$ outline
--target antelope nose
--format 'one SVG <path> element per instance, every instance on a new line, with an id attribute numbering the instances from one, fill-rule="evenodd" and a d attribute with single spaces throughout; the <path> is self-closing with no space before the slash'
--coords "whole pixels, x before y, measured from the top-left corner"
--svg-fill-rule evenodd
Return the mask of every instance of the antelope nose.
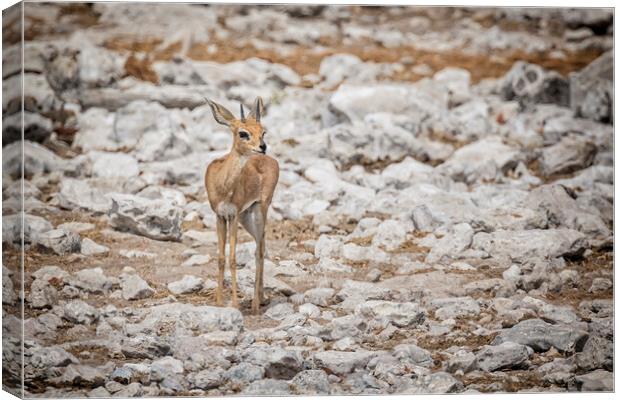
<path id="1" fill-rule="evenodd" d="M 268 146 L 264 143 L 263 142 L 260 146 L 260 148 L 263 154 L 264 152 L 265 154 L 267 147 Z"/>

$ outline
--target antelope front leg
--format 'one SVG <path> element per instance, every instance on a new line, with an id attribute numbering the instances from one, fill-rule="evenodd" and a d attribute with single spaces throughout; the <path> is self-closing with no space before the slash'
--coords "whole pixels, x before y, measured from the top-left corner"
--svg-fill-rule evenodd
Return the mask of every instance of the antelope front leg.
<path id="1" fill-rule="evenodd" d="M 236 243 L 237 237 L 238 219 L 238 215 L 235 214 L 229 221 L 229 244 L 230 248 L 229 255 L 229 259 L 231 275 L 232 293 L 232 306 L 238 308 L 237 287 L 236 262 Z"/>
<path id="2" fill-rule="evenodd" d="M 218 284 L 216 294 L 216 302 L 217 306 L 223 306 L 223 298 L 224 276 L 226 260 L 225 254 L 226 244 L 227 228 L 226 223 L 226 219 L 218 216 L 217 219 L 218 250 Z"/>

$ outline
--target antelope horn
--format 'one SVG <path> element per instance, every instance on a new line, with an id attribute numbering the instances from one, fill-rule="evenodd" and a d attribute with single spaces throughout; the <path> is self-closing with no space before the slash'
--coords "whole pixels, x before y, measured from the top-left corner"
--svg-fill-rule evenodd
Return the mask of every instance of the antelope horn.
<path id="1" fill-rule="evenodd" d="M 240 103 L 240 118 L 242 122 L 245 122 L 244 107 L 242 103 Z"/>
<path id="2" fill-rule="evenodd" d="M 260 106 L 259 102 L 257 102 L 255 112 L 255 118 L 257 122 L 260 122 L 261 115 L 260 112 Z"/>

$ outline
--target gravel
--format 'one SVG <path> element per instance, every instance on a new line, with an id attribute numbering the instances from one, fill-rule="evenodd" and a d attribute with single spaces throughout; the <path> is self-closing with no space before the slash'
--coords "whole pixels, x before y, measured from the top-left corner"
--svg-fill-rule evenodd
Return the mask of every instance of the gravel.
<path id="1" fill-rule="evenodd" d="M 407 394 L 613 390 L 613 137 L 612 14 L 606 9 L 504 9 L 501 18 L 511 26 L 479 24 L 497 17 L 497 10 L 451 8 L 422 14 L 410 8 L 352 11 L 348 7 L 159 5 L 96 3 L 86 10 L 61 9 L 56 4 L 37 4 L 25 19 L 24 94 L 18 72 L 23 67 L 8 56 L 3 91 L 3 250 L 3 386 L 18 394 L 24 370 L 25 397 L 78 397 Z M 247 107 L 259 95 L 267 105 L 262 119 L 269 156 L 279 160 L 279 180 L 268 214 L 263 302 L 259 315 L 249 313 L 256 274 L 254 241 L 240 227 L 237 248 L 237 274 L 240 309 L 232 307 L 230 267 L 225 269 L 223 306 L 215 306 L 218 272 L 216 218 L 203 191 L 206 165 L 228 153 L 232 142 L 229 130 L 214 121 L 204 93 L 238 116 L 240 100 Z M 24 143 L 18 140 L 22 93 L 24 98 Z M 337 50 L 321 37 L 342 37 L 346 46 Z M 7 55 L 19 56 L 23 47 L 7 41 Z M 408 47 L 433 56 L 423 60 L 408 54 Z M 127 37 L 138 37 L 130 46 L 139 52 L 126 52 Z M 514 52 L 523 53 L 530 62 L 513 61 Z M 8 11 L 7 24 L 22 18 Z M 537 22 L 536 33 L 529 29 L 523 21 Z M 248 44 L 261 51 L 261 59 L 248 50 Z M 466 56 L 454 66 L 454 51 Z M 395 24 L 394 12 L 410 26 Z M 20 271 L 21 250 L 27 270 Z M 18 313 L 23 298 L 25 320 Z"/>

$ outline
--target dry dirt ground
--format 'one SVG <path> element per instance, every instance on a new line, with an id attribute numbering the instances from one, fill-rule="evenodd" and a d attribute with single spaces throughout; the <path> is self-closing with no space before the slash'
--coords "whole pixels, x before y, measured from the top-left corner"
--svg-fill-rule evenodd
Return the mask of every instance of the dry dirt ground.
<path id="1" fill-rule="evenodd" d="M 58 265 L 68 272 L 73 273 L 85 268 L 101 267 L 106 275 L 118 276 L 126 265 L 133 268 L 158 292 L 153 298 L 135 301 L 107 298 L 101 295 L 90 295 L 87 301 L 90 305 L 112 304 L 120 309 L 127 307 L 141 307 L 156 304 L 169 295 L 166 284 L 179 280 L 185 275 L 193 275 L 215 281 L 217 274 L 217 251 L 216 244 L 194 246 L 189 239 L 179 243 L 160 241 L 112 230 L 107 225 L 104 218 L 89 217 L 79 212 L 61 211 L 42 215 L 55 225 L 66 222 L 83 222 L 95 224 L 95 228 L 81 235 L 110 248 L 110 254 L 85 257 L 78 254 L 62 256 L 31 249 L 24 252 L 25 276 L 47 265 Z M 350 273 L 327 273 L 306 275 L 301 278 L 285 277 L 280 278 L 299 294 L 315 286 L 317 280 L 331 280 L 339 283 L 346 279 L 363 280 L 371 268 L 382 270 L 382 279 L 387 287 L 398 288 L 402 286 L 423 288 L 428 284 L 438 288 L 442 281 L 464 285 L 474 281 L 500 277 L 507 266 L 477 264 L 475 270 L 440 273 L 431 269 L 417 271 L 410 275 L 394 276 L 395 264 L 365 263 L 350 263 L 355 269 Z M 613 299 L 613 288 L 594 294 L 588 291 L 595 277 L 609 277 L 613 270 L 613 253 L 608 251 L 594 252 L 586 258 L 569 261 L 569 266 L 588 276 L 578 282 L 577 287 L 547 294 L 545 300 L 549 303 L 561 306 L 569 304 L 576 309 L 583 300 Z M 306 250 L 301 242 L 317 239 L 319 235 L 311 221 L 303 220 L 269 221 L 267 231 L 268 250 L 274 263 L 293 258 L 294 253 Z M 474 351 L 492 342 L 495 335 L 486 336 L 472 333 L 472 323 L 481 318 L 489 319 L 486 313 L 469 322 L 469 318 L 458 318 L 457 327 L 462 330 L 458 336 L 425 336 L 426 332 L 411 329 L 407 336 L 416 339 L 420 346 L 432 352 L 437 367 L 447 358 L 443 351 L 452 346 L 468 346 Z M 550 386 L 533 372 L 514 371 L 509 373 L 511 380 L 499 382 L 506 391 L 510 392 L 534 386 Z M 261 308 L 261 315 L 254 315 L 250 310 L 251 299 L 245 299 L 241 293 L 240 297 L 245 329 L 251 330 L 276 326 L 278 322 L 264 316 L 265 306 Z M 215 305 L 215 289 L 207 289 L 199 292 L 176 296 L 177 300 L 185 303 Z M 191 247 L 201 254 L 211 255 L 211 260 L 208 264 L 188 267 L 181 265 L 185 258 L 181 253 Z M 393 252 L 402 254 L 409 260 L 423 260 L 428 250 L 408 242 Z M 9 247 L 3 251 L 3 263 L 17 274 L 20 256 L 18 249 Z M 131 249 L 155 254 L 155 262 L 149 258 L 125 258 L 118 253 L 122 249 Z M 371 348 L 372 350 L 389 349 L 408 338 L 400 335 Z M 110 354 L 94 352 L 90 361 L 94 364 L 109 361 Z M 475 299 L 493 298 L 492 292 L 479 291 L 470 295 Z M 487 380 L 482 376 L 463 383 L 491 383 L 497 381 L 497 377 Z M 193 223 L 185 223 L 185 227 L 208 232 L 198 220 Z M 239 244 L 253 240 L 244 230 L 240 229 Z M 26 307 L 26 318 L 38 316 L 44 312 Z M 544 354 L 534 361 L 536 365 L 553 360 L 553 353 L 546 358 Z M 343 233 L 350 233 L 355 226 L 342 222 Z M 230 286 L 225 291 L 226 303 L 230 305 Z M 359 245 L 370 245 L 370 240 L 353 240 Z M 27 278 L 25 284 L 27 297 L 32 279 Z M 71 335 L 60 335 L 68 342 L 77 339 Z M 318 260 L 312 257 L 307 260 L 308 265 L 316 264 Z M 74 354 L 84 356 L 85 349 L 76 349 Z M 123 358 L 123 362 L 139 361 Z M 265 304 L 271 300 L 268 293 Z M 497 317 L 491 313 L 491 322 Z"/>

